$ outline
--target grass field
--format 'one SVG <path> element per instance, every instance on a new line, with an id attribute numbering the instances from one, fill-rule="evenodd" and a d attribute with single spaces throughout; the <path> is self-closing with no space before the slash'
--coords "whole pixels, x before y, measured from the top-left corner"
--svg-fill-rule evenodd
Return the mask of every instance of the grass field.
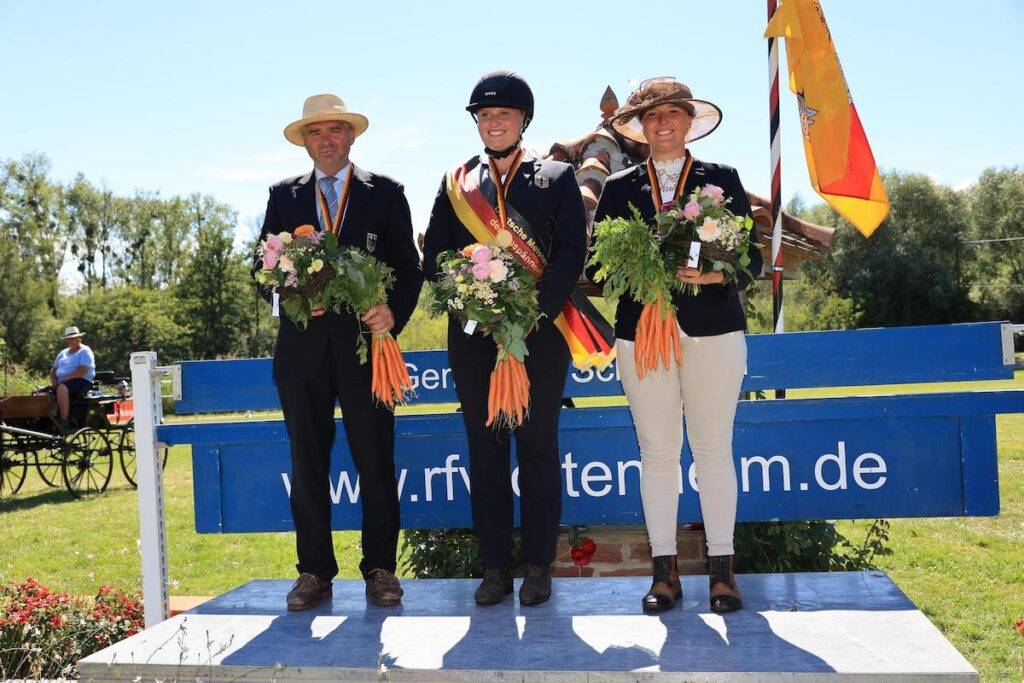
<path id="1" fill-rule="evenodd" d="M 877 562 L 980 671 L 984 680 L 1018 680 L 1024 641 L 1012 628 L 1014 620 L 1024 617 L 1024 415 L 998 417 L 1001 514 L 993 518 L 975 518 L 892 520 L 890 555 Z M 33 470 L 19 496 L 0 501 L 0 579 L 20 579 L 30 575 L 53 587 L 90 595 L 102 582 L 130 589 L 140 586 L 136 498 L 116 468 L 109 492 L 95 499 L 75 502 L 63 491 L 46 488 Z M 199 535 L 194 532 L 191 470 L 187 447 L 174 448 L 165 475 L 171 592 L 175 595 L 208 595 L 220 593 L 256 577 L 289 577 L 294 575 L 292 534 Z M 962 389 L 1024 388 L 1024 372 L 1013 381 L 947 385 L 876 387 L 867 392 L 879 394 Z M 335 544 L 343 578 L 357 578 L 358 536 L 355 532 L 335 533 Z M 850 537 L 859 540 L 866 523 L 842 522 L 839 528 Z M 849 394 L 848 390 L 791 391 L 791 396 Z"/>

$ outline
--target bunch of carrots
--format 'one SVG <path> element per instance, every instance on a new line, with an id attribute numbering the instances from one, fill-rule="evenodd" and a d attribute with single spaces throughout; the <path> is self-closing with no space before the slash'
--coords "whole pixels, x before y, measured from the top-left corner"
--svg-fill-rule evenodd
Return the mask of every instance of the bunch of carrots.
<path id="1" fill-rule="evenodd" d="M 670 368 L 672 357 L 679 366 L 683 361 L 681 341 L 675 312 L 671 302 L 667 302 L 664 294 L 660 294 L 656 300 L 644 305 L 638 324 L 635 341 L 634 354 L 638 377 L 642 379 L 648 372 L 657 368 L 660 362 L 666 369 Z"/>
<path id="2" fill-rule="evenodd" d="M 390 332 L 373 333 L 371 344 L 372 368 L 372 378 L 371 387 L 374 398 L 380 403 L 392 410 L 396 404 L 404 404 L 408 394 L 412 392 L 412 385 L 407 367 L 397 342 Z"/>
<path id="3" fill-rule="evenodd" d="M 497 421 L 497 426 L 515 428 L 522 424 L 526 417 L 528 409 L 530 384 L 524 363 L 509 353 L 503 351 L 499 348 L 499 358 L 490 376 L 488 402 L 488 418 L 485 426 L 490 426 Z"/>

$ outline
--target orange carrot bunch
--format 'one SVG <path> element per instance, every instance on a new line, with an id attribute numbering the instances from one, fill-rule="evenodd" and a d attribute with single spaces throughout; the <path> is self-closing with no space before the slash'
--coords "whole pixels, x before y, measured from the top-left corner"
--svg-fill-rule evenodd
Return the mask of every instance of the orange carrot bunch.
<path id="1" fill-rule="evenodd" d="M 371 344 L 372 368 L 372 378 L 371 387 L 374 398 L 380 403 L 392 410 L 396 404 L 404 404 L 407 396 L 412 390 L 412 385 L 406 364 L 396 340 L 389 332 L 373 334 Z"/>
<path id="2" fill-rule="evenodd" d="M 644 305 L 637 327 L 634 354 L 638 377 L 642 379 L 648 372 L 657 368 L 660 363 L 665 369 L 669 369 L 673 358 L 679 366 L 683 361 L 681 341 L 674 307 L 661 295 L 653 302 Z"/>
<path id="3" fill-rule="evenodd" d="M 499 348 L 499 358 L 490 376 L 489 385 L 487 426 L 497 423 L 499 427 L 515 428 L 522 424 L 527 415 L 529 403 L 529 392 L 530 384 L 524 363 L 508 353 L 503 353 Z"/>

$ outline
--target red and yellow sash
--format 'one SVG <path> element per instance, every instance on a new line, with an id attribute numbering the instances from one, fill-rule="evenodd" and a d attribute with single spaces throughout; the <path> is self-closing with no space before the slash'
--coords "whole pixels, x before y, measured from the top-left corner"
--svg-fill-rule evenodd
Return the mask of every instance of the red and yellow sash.
<path id="1" fill-rule="evenodd" d="M 545 258 L 526 226 L 519 225 L 508 216 L 506 192 L 522 159 L 522 152 L 519 152 L 503 184 L 492 166 L 497 193 L 499 212 L 495 211 L 480 189 L 477 173 L 468 171 L 466 164 L 446 174 L 446 192 L 457 217 L 479 243 L 489 245 L 497 245 L 511 252 L 530 273 L 539 278 L 545 268 Z M 580 369 L 607 367 L 615 357 L 614 339 L 611 327 L 577 288 L 566 302 L 561 312 L 553 322 L 563 335 L 571 353 L 573 364 Z"/>

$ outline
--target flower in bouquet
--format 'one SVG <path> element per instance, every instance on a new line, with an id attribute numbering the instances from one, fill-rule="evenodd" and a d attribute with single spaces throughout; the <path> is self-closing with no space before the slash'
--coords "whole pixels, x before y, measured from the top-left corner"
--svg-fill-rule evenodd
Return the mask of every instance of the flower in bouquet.
<path id="1" fill-rule="evenodd" d="M 724 199 L 724 192 L 722 188 L 713 184 L 708 184 L 699 189 L 698 187 L 700 197 L 706 198 L 710 200 L 713 206 L 721 206 L 725 200 Z"/>
<path id="2" fill-rule="evenodd" d="M 702 209 L 699 202 L 691 200 L 685 204 L 682 210 L 682 217 L 688 220 L 693 220 L 700 215 Z"/>
<path id="3" fill-rule="evenodd" d="M 710 217 L 706 217 L 701 225 L 697 229 L 698 236 L 702 242 L 713 242 L 721 236 L 722 232 L 720 221 Z"/>
<path id="4" fill-rule="evenodd" d="M 682 347 L 671 293 L 675 280 L 675 267 L 667 263 L 661 251 L 661 240 L 645 221 L 635 206 L 630 205 L 631 218 L 608 218 L 595 224 L 592 263 L 598 266 L 595 278 L 601 282 L 605 298 L 614 299 L 627 295 L 644 305 L 637 326 L 634 347 L 634 356 L 638 375 L 641 379 L 650 371 L 662 366 L 668 370 L 673 360 L 678 364 L 682 363 Z M 681 212 L 673 206 L 665 211 L 685 214 L 686 207 Z"/>
<path id="5" fill-rule="evenodd" d="M 330 261 L 322 266 L 339 274 L 326 284 L 325 293 L 329 307 L 337 313 L 346 307 L 359 319 L 374 307 L 387 303 L 387 293 L 393 287 L 395 280 L 393 271 L 386 263 L 355 247 L 339 248 Z M 412 393 L 412 382 L 398 343 L 392 334 L 388 332 L 371 332 L 371 341 L 369 349 L 361 332 L 357 338 L 357 353 L 362 363 L 366 363 L 369 355 L 372 359 L 371 391 L 376 400 L 390 409 L 405 402 L 408 395 Z"/>
<path id="6" fill-rule="evenodd" d="M 696 242 L 701 246 L 696 266 L 702 273 L 722 271 L 725 284 L 735 281 L 742 273 L 750 276 L 748 268 L 750 262 L 749 251 L 754 220 L 749 216 L 738 216 L 729 209 L 731 199 L 725 198 L 723 188 L 712 184 L 694 188 L 681 211 L 673 208 L 658 213 L 655 220 L 667 266 L 671 269 L 689 263 L 691 245 Z M 685 287 L 690 293 L 696 294 L 701 287 L 695 284 L 673 283 L 674 288 Z"/>
<path id="7" fill-rule="evenodd" d="M 458 251 L 446 251 L 437 257 L 440 278 L 429 286 L 432 297 L 431 315 L 449 314 L 464 322 L 467 333 L 478 330 L 494 339 L 498 347 L 498 355 L 490 379 L 487 426 L 493 425 L 515 427 L 522 423 L 526 416 L 529 404 L 529 381 L 525 369 L 524 360 L 527 353 L 525 338 L 535 325 L 540 315 L 536 299 L 535 278 L 515 258 L 512 253 L 500 247 L 474 243 Z"/>
<path id="8" fill-rule="evenodd" d="M 338 250 L 337 238 L 329 233 L 325 234 L 318 231 L 311 225 L 301 225 L 292 232 L 283 232 L 268 235 L 256 248 L 261 267 L 254 276 L 258 284 L 279 295 L 281 307 L 289 318 L 303 330 L 307 327 L 314 308 L 325 308 L 328 303 L 324 290 L 328 282 L 337 274 L 329 265 L 331 258 Z"/>

